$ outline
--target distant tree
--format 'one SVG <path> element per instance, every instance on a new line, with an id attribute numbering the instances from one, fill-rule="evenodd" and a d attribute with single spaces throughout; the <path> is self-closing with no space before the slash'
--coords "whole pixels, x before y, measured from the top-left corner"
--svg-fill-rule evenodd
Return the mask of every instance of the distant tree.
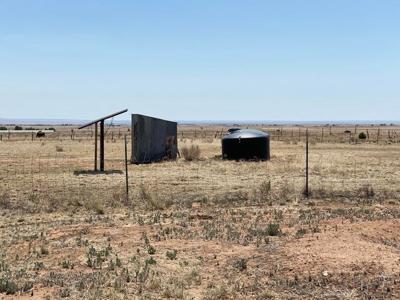
<path id="1" fill-rule="evenodd" d="M 7 127 L 1 126 L 0 127 L 0 131 L 4 131 L 7 130 Z"/>
<path id="2" fill-rule="evenodd" d="M 368 137 L 367 136 L 364 132 L 360 132 L 358 137 L 359 137 L 360 140 L 364 140 Z"/>
<path id="3" fill-rule="evenodd" d="M 16 126 L 15 125 L 14 130 L 22 130 L 24 129 L 20 126 Z"/>

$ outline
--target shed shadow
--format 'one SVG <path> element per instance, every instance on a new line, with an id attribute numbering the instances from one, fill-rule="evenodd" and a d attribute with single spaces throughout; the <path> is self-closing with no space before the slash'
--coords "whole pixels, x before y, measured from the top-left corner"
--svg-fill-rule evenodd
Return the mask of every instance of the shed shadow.
<path id="1" fill-rule="evenodd" d="M 124 172 L 120 170 L 108 170 L 104 171 L 86 170 L 76 170 L 72 173 L 76 176 L 83 175 L 101 175 L 99 174 L 105 175 L 120 174 L 124 174 Z"/>

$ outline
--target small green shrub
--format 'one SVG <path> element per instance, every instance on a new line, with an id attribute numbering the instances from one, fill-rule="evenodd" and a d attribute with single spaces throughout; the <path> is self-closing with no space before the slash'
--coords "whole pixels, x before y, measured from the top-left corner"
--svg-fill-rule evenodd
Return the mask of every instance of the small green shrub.
<path id="1" fill-rule="evenodd" d="M 276 223 L 270 223 L 267 228 L 266 232 L 268 236 L 279 236 L 281 234 L 280 225 Z"/>
<path id="2" fill-rule="evenodd" d="M 236 268 L 240 271 L 242 272 L 243 271 L 247 269 L 247 261 L 244 259 L 240 259 L 236 261 L 235 261 L 233 265 Z"/>
<path id="3" fill-rule="evenodd" d="M 62 298 L 66 298 L 70 297 L 70 293 L 71 294 L 69 289 L 67 288 L 63 289 L 60 291 L 60 297 Z"/>
<path id="4" fill-rule="evenodd" d="M 175 250 L 171 251 L 167 251 L 166 253 L 166 257 L 170 260 L 175 260 L 177 255 L 177 251 Z"/>
<path id="5" fill-rule="evenodd" d="M 68 260 L 64 260 L 61 264 L 62 268 L 65 269 L 72 269 L 74 268 L 74 264 L 72 263 L 70 263 L 72 262 Z"/>
<path id="6" fill-rule="evenodd" d="M 148 254 L 153 255 L 156 253 L 156 249 L 152 246 L 149 246 L 148 249 Z"/>
<path id="7" fill-rule="evenodd" d="M 302 228 L 298 230 L 297 229 L 296 236 L 298 238 L 300 238 L 304 236 L 307 232 L 307 230 L 303 228 Z"/>
<path id="8" fill-rule="evenodd" d="M 148 265 L 152 265 L 156 264 L 156 260 L 152 257 L 148 258 L 150 259 L 146 259 L 145 264 Z"/>
<path id="9" fill-rule="evenodd" d="M 18 291 L 18 287 L 16 283 L 12 281 L 8 278 L 7 277 L 3 277 L 1 278 L 0 279 L 0 293 L 4 293 L 8 295 L 10 295 L 14 294 Z"/>
<path id="10" fill-rule="evenodd" d="M 44 269 L 45 267 L 43 262 L 35 262 L 34 265 L 33 269 L 37 271 L 40 270 Z"/>

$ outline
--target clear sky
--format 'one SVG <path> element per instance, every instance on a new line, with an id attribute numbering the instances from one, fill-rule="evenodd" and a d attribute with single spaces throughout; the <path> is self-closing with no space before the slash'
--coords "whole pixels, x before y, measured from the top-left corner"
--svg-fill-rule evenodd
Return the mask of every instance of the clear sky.
<path id="1" fill-rule="evenodd" d="M 90 119 L 125 108 L 134 113 L 140 113 L 177 120 L 399 120 L 400 106 L 400 0 L 241 0 L 180 0 L 138 1 L 102 0 L 0 0 L 0 118 L 41 118 Z"/>

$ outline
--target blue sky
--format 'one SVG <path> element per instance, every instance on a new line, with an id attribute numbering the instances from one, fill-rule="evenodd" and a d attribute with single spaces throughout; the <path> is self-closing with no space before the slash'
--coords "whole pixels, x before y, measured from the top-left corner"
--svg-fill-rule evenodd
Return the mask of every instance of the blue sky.
<path id="1" fill-rule="evenodd" d="M 40 118 L 91 119 L 126 107 L 133 113 L 140 113 L 177 120 L 399 120 L 400 102 L 400 1 L 396 0 L 278 0 L 243 1 L 227 0 L 100 1 L 88 0 L 82 1 L 0 0 L 0 118 Z"/>

